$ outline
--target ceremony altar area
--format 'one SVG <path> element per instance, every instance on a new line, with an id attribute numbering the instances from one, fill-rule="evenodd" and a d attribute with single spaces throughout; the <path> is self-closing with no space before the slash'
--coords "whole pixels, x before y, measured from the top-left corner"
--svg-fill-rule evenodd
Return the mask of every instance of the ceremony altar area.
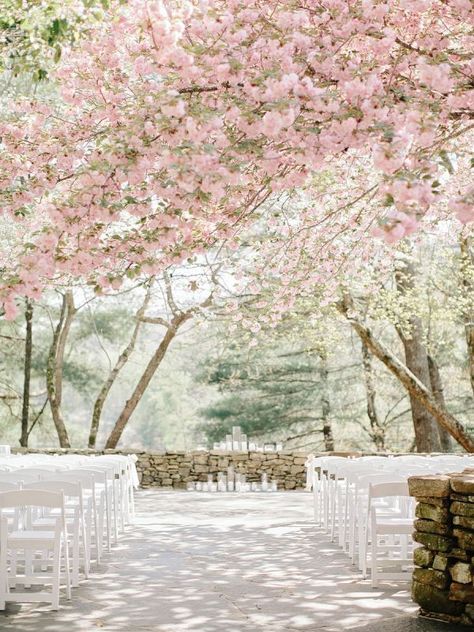
<path id="1" fill-rule="evenodd" d="M 471 457 L 454 455 L 345 457 L 331 456 L 310 457 L 307 461 L 309 491 L 215 493 L 165 489 L 136 490 L 137 480 L 133 456 L 29 455 L 3 457 L 0 462 L 0 511 L 8 514 L 2 534 L 3 578 L 7 567 L 9 586 L 6 608 L 0 615 L 1 630 L 58 632 L 66 626 L 73 632 L 102 628 L 111 632 L 133 628 L 138 632 L 234 632 L 303 630 L 336 632 L 370 625 L 394 626 L 393 630 L 449 630 L 448 624 L 413 619 L 418 607 L 410 598 L 413 564 L 413 520 L 413 503 L 407 483 L 409 478 L 463 470 L 472 463 Z M 43 493 L 61 496 L 64 504 L 37 512 Z M 48 538 L 59 542 L 58 556 L 45 553 Z M 17 523 L 11 500 L 21 508 Z M 415 563 L 421 560 L 421 548 L 415 549 Z M 27 551 L 21 538 L 29 537 L 30 547 Z M 46 585 L 52 584 L 51 597 L 45 596 Z M 38 496 L 19 497 L 32 491 Z"/>

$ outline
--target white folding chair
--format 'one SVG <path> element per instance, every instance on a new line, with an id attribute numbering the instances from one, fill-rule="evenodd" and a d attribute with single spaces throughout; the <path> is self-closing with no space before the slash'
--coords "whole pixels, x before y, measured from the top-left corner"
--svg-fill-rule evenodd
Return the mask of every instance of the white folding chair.
<path id="1" fill-rule="evenodd" d="M 116 468 L 115 473 L 118 497 L 118 507 L 121 515 L 120 522 L 122 532 L 125 524 L 129 524 L 133 510 L 133 480 L 132 463 L 131 459 L 125 456 L 117 455 L 100 455 L 94 460 L 102 464 L 113 464 Z"/>
<path id="2" fill-rule="evenodd" d="M 330 456 L 322 458 L 320 473 L 321 479 L 322 509 L 322 527 L 329 533 L 331 529 L 331 522 L 332 516 L 331 512 L 333 508 L 333 499 L 336 492 L 337 483 L 336 482 L 335 475 L 338 465 L 346 464 L 347 460 L 345 457 Z"/>
<path id="3" fill-rule="evenodd" d="M 95 551 L 95 560 L 99 564 L 101 560 L 103 548 L 104 535 L 105 498 L 105 491 L 103 485 L 104 476 L 102 472 L 92 471 L 81 469 L 60 472 L 55 475 L 54 480 L 60 481 L 80 483 L 82 488 L 86 533 L 86 539 L 89 545 L 89 559 L 91 559 Z"/>
<path id="4" fill-rule="evenodd" d="M 72 563 L 72 586 L 76 588 L 79 584 L 80 567 L 82 562 L 84 576 L 87 580 L 89 573 L 90 547 L 88 542 L 85 524 L 85 517 L 83 499 L 82 484 L 78 482 L 51 479 L 23 485 L 24 489 L 60 492 L 64 493 L 65 504 L 66 525 L 70 539 L 71 550 L 70 555 Z M 50 530 L 55 528 L 57 512 L 51 511 L 46 515 L 33 519 L 31 527 L 35 530 Z"/>
<path id="5" fill-rule="evenodd" d="M 68 544 L 63 493 L 37 490 L 19 490 L 0 493 L 0 610 L 4 610 L 7 602 L 49 602 L 56 611 L 59 607 L 61 576 L 61 562 L 63 562 L 65 573 L 66 595 L 70 600 L 71 593 Z M 32 519 L 40 512 L 54 509 L 59 511 L 53 531 L 37 531 L 31 528 Z M 18 563 L 9 566 L 9 556 L 13 554 L 24 553 L 24 574 L 18 575 Z M 15 589 L 17 585 L 29 586 L 34 585 L 51 585 L 51 592 L 41 591 L 21 592 Z M 11 525 L 4 511 L 13 509 L 19 511 L 19 523 Z M 35 571 L 38 564 L 42 567 L 51 567 L 51 573 Z M 32 564 L 27 564 L 28 556 Z"/>
<path id="6" fill-rule="evenodd" d="M 413 500 L 409 495 L 408 482 L 386 482 L 384 483 L 370 483 L 369 488 L 368 511 L 368 522 L 370 522 L 371 554 L 371 575 L 372 587 L 377 588 L 381 574 L 387 581 L 411 581 L 411 573 L 406 572 L 390 573 L 380 573 L 380 568 L 396 565 L 406 569 L 412 566 L 412 557 L 410 544 L 412 545 L 411 535 L 413 531 Z M 376 503 L 380 499 L 394 501 L 393 506 L 395 510 L 391 514 L 386 511 L 381 512 Z M 381 545 L 378 538 L 383 538 L 386 542 Z M 386 553 L 383 557 L 379 556 L 380 552 Z"/>
<path id="7" fill-rule="evenodd" d="M 382 472 L 380 473 L 364 473 L 359 475 L 356 480 L 354 488 L 354 504 L 355 510 L 353 516 L 351 540 L 350 547 L 353 564 L 358 558 L 358 567 L 365 579 L 367 575 L 367 561 L 370 523 L 367 521 L 369 502 L 369 488 L 371 484 L 379 483 L 402 482 L 406 483 L 406 476 L 391 472 Z M 389 506 L 381 500 L 377 502 L 383 509 L 390 510 Z"/>
<path id="8" fill-rule="evenodd" d="M 96 478 L 97 485 L 104 493 L 106 525 L 106 539 L 108 553 L 111 549 L 111 537 L 113 533 L 114 543 L 117 544 L 118 540 L 119 513 L 118 498 L 117 481 L 116 477 L 117 473 L 116 465 L 101 463 L 96 459 L 92 459 L 90 464 L 81 467 L 78 471 L 82 470 L 95 473 L 100 478 Z"/>

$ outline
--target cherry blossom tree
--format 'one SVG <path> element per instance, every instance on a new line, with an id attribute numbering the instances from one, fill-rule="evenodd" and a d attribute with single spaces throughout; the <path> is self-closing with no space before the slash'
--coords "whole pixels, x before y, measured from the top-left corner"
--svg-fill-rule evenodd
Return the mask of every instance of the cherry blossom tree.
<path id="1" fill-rule="evenodd" d="M 221 0 L 152 2 L 133 0 L 125 4 L 112 3 L 105 19 L 92 25 L 87 40 L 64 54 L 51 77 L 59 93 L 53 98 L 14 99 L 0 123 L 0 172 L 2 212 L 21 237 L 1 253 L 1 298 L 8 318 L 15 314 L 15 296 L 34 298 L 59 277 L 81 277 L 101 290 L 119 286 L 124 277 L 156 273 L 221 241 L 233 246 L 241 230 L 254 220 L 262 204 L 276 197 L 298 193 L 302 223 L 298 238 L 300 253 L 318 239 L 317 250 L 323 252 L 330 246 L 345 259 L 357 252 L 372 256 L 375 233 L 392 242 L 416 231 L 420 224 L 455 214 L 462 223 L 474 219 L 472 186 L 466 177 L 473 126 L 472 3 L 467 0 L 324 0 L 320 2 L 285 0 Z M 332 198 L 320 197 L 319 184 L 323 173 L 334 179 Z M 339 265 L 331 254 L 321 266 L 333 269 Z M 355 236 L 349 249 L 340 234 Z"/>

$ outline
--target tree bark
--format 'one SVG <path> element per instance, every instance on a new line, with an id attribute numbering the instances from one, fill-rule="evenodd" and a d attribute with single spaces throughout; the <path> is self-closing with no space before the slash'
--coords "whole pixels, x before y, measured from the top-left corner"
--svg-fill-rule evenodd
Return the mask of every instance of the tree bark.
<path id="1" fill-rule="evenodd" d="M 446 405 L 444 396 L 444 392 L 442 380 L 438 365 L 432 356 L 428 355 L 428 361 L 431 389 L 435 399 L 440 406 L 446 409 Z M 446 429 L 441 426 L 438 427 L 440 438 L 442 452 L 451 452 L 452 448 L 452 443 L 451 438 Z"/>
<path id="2" fill-rule="evenodd" d="M 59 442 L 61 448 L 67 448 L 71 447 L 69 438 L 62 412 L 62 386 L 63 370 L 65 349 L 68 336 L 73 319 L 76 312 L 72 291 L 68 290 L 63 296 L 61 311 L 58 323 L 54 331 L 52 343 L 49 351 L 47 364 L 46 381 L 47 392 L 53 419 L 57 433 Z"/>
<path id="3" fill-rule="evenodd" d="M 362 355 L 364 378 L 367 401 L 367 413 L 370 425 L 370 436 L 378 451 L 385 451 L 385 430 L 379 418 L 376 406 L 376 391 L 372 363 L 372 358 L 366 343 L 362 339 L 361 343 L 362 349 Z"/>
<path id="4" fill-rule="evenodd" d="M 465 237 L 460 241 L 461 259 L 461 266 L 460 264 L 462 285 L 467 294 L 472 296 L 474 289 L 472 281 L 472 276 L 474 273 L 474 256 L 469 239 Z M 465 334 L 467 348 L 468 364 L 471 387 L 474 394 L 474 310 L 469 308 L 463 313 Z"/>
<path id="5" fill-rule="evenodd" d="M 136 323 L 132 335 L 128 344 L 119 356 L 115 365 L 110 372 L 99 393 L 95 401 L 92 416 L 88 443 L 88 447 L 92 449 L 96 447 L 97 436 L 104 404 L 113 385 L 120 372 L 128 361 L 135 348 L 143 317 L 151 297 L 151 284 L 148 289 L 143 303 L 136 315 Z"/>
<path id="6" fill-rule="evenodd" d="M 408 320 L 410 329 L 408 333 L 403 332 L 401 328 L 397 326 L 397 331 L 403 344 L 405 356 L 405 363 L 408 369 L 427 387 L 431 389 L 430 375 L 428 361 L 428 355 L 423 340 L 424 333 L 422 319 L 415 315 L 411 315 Z M 417 398 L 414 394 L 410 393 L 410 401 L 417 448 L 418 452 L 439 452 L 441 448 L 440 434 L 438 430 L 438 425 L 435 418 Z M 411 262 L 406 261 L 402 270 L 398 270 L 395 275 L 397 287 L 401 295 L 407 295 L 415 290 L 415 272 Z"/>
<path id="7" fill-rule="evenodd" d="M 164 358 L 170 344 L 176 335 L 179 328 L 188 320 L 192 317 L 193 311 L 192 309 L 174 316 L 169 325 L 164 336 L 141 376 L 131 396 L 127 401 L 114 426 L 105 444 L 105 449 L 112 449 L 116 448 L 124 430 L 141 399 L 155 373 Z"/>
<path id="8" fill-rule="evenodd" d="M 384 344 L 374 338 L 369 328 L 357 318 L 351 297 L 346 293 L 342 303 L 338 306 L 362 341 L 366 343 L 369 351 L 378 358 L 406 389 L 409 395 L 413 395 L 433 416 L 467 452 L 474 452 L 474 440 L 467 434 L 463 425 L 443 407 L 439 405 L 430 389 L 425 386 Z"/>
<path id="9" fill-rule="evenodd" d="M 335 446 L 330 415 L 331 415 L 331 408 L 328 378 L 329 376 L 326 359 L 321 355 L 321 362 L 320 374 L 321 380 L 321 413 L 323 425 L 322 429 L 325 451 L 335 451 Z"/>
<path id="10" fill-rule="evenodd" d="M 28 432 L 29 421 L 30 397 L 31 374 L 33 323 L 32 324 L 33 314 L 33 304 L 31 300 L 27 298 L 25 302 L 25 316 L 26 326 L 25 343 L 24 366 L 24 375 L 23 392 L 22 405 L 21 428 L 21 436 L 19 442 L 22 447 L 28 447 L 29 430 Z"/>

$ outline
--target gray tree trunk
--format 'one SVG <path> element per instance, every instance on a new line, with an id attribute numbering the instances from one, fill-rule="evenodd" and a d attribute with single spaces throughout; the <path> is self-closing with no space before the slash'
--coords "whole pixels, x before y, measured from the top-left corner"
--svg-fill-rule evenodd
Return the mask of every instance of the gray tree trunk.
<path id="1" fill-rule="evenodd" d="M 404 347 L 406 368 L 427 387 L 431 389 L 431 385 L 427 351 L 423 341 L 424 334 L 422 321 L 418 316 L 412 315 L 409 319 L 410 332 L 404 333 L 399 327 L 397 330 Z M 413 393 L 409 393 L 417 448 L 418 452 L 441 452 L 440 434 L 438 430 L 438 425 L 435 418 L 417 398 Z M 415 273 L 411 263 L 405 262 L 404 268 L 396 273 L 397 288 L 402 295 L 412 292 L 415 286 Z"/>
<path id="2" fill-rule="evenodd" d="M 114 426 L 105 444 L 105 449 L 112 449 L 116 448 L 124 430 L 147 388 L 156 371 L 164 358 L 170 344 L 176 335 L 177 331 L 186 321 L 192 317 L 192 310 L 176 315 L 171 321 L 161 342 L 147 365 L 136 386 L 131 396 L 127 401 Z"/>
<path id="3" fill-rule="evenodd" d="M 466 237 L 461 239 L 460 245 L 461 253 L 461 274 L 462 286 L 466 293 L 472 297 L 474 289 L 472 282 L 472 276 L 474 269 L 474 253 L 469 238 Z M 474 310 L 468 308 L 464 313 L 464 325 L 467 350 L 469 372 L 471 387 L 474 394 Z"/>
<path id="4" fill-rule="evenodd" d="M 370 436 L 378 451 L 385 451 L 385 430 L 379 418 L 376 403 L 376 390 L 372 362 L 372 357 L 366 343 L 362 340 L 361 342 L 364 379 L 367 402 L 367 413 L 370 425 Z"/>
<path id="5" fill-rule="evenodd" d="M 67 448 L 71 447 L 69 438 L 62 412 L 62 386 L 64 358 L 67 340 L 73 319 L 76 312 L 72 291 L 68 290 L 63 296 L 61 311 L 59 320 L 53 334 L 53 339 L 50 348 L 48 356 L 46 376 L 46 387 L 52 415 L 61 448 Z"/>
<path id="6" fill-rule="evenodd" d="M 428 362 L 429 368 L 431 389 L 436 400 L 441 407 L 446 408 L 443 385 L 441 376 L 438 365 L 432 356 L 428 355 Z M 451 452 L 452 448 L 452 443 L 450 435 L 444 427 L 440 426 L 438 428 L 440 436 L 441 448 L 443 452 Z"/>
<path id="7" fill-rule="evenodd" d="M 135 348 L 141 326 L 143 321 L 141 320 L 149 303 L 151 295 L 151 286 L 149 286 L 143 303 L 136 315 L 136 322 L 129 342 L 118 358 L 116 363 L 107 377 L 95 401 L 92 416 L 88 443 L 88 447 L 92 449 L 96 447 L 97 436 L 99 429 L 101 416 L 105 402 L 112 387 L 120 372 L 127 363 Z"/>
<path id="8" fill-rule="evenodd" d="M 25 304 L 25 314 L 26 328 L 25 341 L 24 372 L 23 394 L 22 403 L 21 430 L 20 444 L 23 448 L 28 446 L 29 431 L 28 429 L 29 423 L 30 397 L 31 374 L 33 326 L 33 304 L 30 299 L 26 299 Z"/>
<path id="9" fill-rule="evenodd" d="M 331 418 L 331 408 L 329 387 L 329 383 L 328 379 L 329 375 L 326 359 L 321 355 L 321 362 L 320 374 L 321 382 L 321 413 L 323 425 L 322 429 L 325 451 L 335 451 L 335 446 Z"/>

